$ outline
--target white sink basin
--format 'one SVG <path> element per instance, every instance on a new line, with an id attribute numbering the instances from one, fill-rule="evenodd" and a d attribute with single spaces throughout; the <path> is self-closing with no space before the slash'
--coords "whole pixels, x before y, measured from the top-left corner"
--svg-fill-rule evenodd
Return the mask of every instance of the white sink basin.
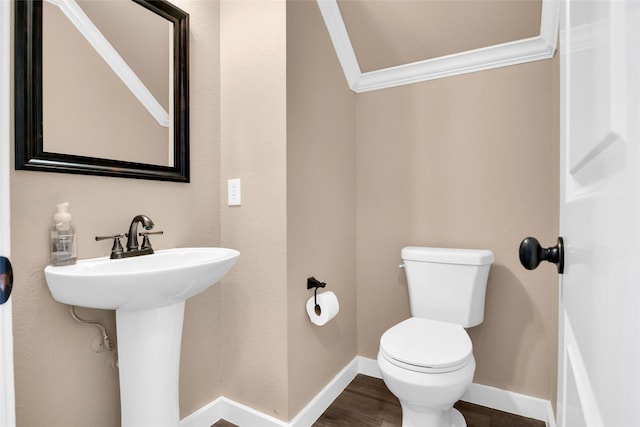
<path id="1" fill-rule="evenodd" d="M 186 300 L 210 287 L 222 278 L 235 263 L 239 255 L 239 251 L 222 248 L 178 248 L 158 251 L 153 254 L 121 259 L 97 258 L 78 261 L 74 266 L 45 267 L 45 276 L 53 298 L 61 303 L 91 308 L 116 310 L 121 412 L 121 427 L 153 426 L 158 427 L 180 427 L 179 394 L 179 374 L 181 339 Z"/>
<path id="2" fill-rule="evenodd" d="M 82 307 L 128 311 L 143 310 L 157 308 L 183 301 L 205 290 L 220 280 L 236 262 L 239 255 L 237 250 L 222 248 L 175 248 L 177 249 L 158 250 L 154 254 L 122 259 L 110 259 L 106 257 L 82 260 L 73 265 L 56 267 L 48 266 L 44 270 L 47 283 L 54 299 L 59 302 Z"/>

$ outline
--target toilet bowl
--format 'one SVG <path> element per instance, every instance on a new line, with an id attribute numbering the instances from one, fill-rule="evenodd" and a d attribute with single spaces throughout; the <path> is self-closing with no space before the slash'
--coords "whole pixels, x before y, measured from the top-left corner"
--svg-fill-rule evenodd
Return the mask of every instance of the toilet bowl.
<path id="1" fill-rule="evenodd" d="M 382 338 L 377 360 L 384 381 L 388 388 L 400 401 L 402 408 L 402 427 L 466 427 L 464 419 L 458 411 L 452 408 L 454 403 L 461 398 L 472 381 L 475 369 L 475 362 L 471 350 L 471 341 L 462 327 L 449 323 L 417 318 L 409 318 L 386 331 Z"/>
<path id="2" fill-rule="evenodd" d="M 390 391 L 399 399 L 402 409 L 402 427 L 467 427 L 464 417 L 453 406 L 465 393 L 472 381 L 476 366 L 472 351 L 472 341 L 464 328 L 474 326 L 482 322 L 484 314 L 484 299 L 489 268 L 494 256 L 490 251 L 478 250 L 409 247 L 401 250 L 408 282 L 412 316 L 390 328 L 382 335 L 377 360 L 383 380 Z"/>

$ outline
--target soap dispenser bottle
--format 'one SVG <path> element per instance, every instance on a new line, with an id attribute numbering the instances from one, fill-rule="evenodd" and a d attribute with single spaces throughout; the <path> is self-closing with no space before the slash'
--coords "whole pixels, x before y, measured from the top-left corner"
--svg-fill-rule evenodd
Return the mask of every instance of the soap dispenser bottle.
<path id="1" fill-rule="evenodd" d="M 71 224 L 71 216 L 68 212 L 69 203 L 65 202 L 57 205 L 57 211 L 53 218 L 53 225 L 51 228 L 51 264 L 55 266 L 69 265 L 76 263 L 76 250 L 75 231 Z"/>

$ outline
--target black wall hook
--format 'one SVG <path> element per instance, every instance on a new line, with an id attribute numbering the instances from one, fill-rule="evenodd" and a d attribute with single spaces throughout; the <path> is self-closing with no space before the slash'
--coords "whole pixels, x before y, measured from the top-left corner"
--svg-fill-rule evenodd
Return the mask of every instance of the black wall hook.
<path id="1" fill-rule="evenodd" d="M 317 315 L 320 315 L 321 311 L 320 307 L 317 303 L 317 292 L 318 288 L 323 288 L 327 285 L 325 284 L 327 283 L 321 282 L 314 277 L 312 276 L 307 279 L 307 289 L 311 289 L 314 288 L 314 309 Z"/>

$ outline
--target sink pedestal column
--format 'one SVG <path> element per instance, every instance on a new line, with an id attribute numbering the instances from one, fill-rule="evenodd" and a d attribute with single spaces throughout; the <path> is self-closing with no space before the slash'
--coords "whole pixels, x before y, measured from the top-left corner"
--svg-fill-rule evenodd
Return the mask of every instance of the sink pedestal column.
<path id="1" fill-rule="evenodd" d="M 179 405 L 179 369 L 181 342 L 185 303 L 184 301 L 172 305 L 154 309 L 130 311 L 116 310 L 120 388 L 121 408 L 121 427 L 178 427 L 180 422 Z"/>

